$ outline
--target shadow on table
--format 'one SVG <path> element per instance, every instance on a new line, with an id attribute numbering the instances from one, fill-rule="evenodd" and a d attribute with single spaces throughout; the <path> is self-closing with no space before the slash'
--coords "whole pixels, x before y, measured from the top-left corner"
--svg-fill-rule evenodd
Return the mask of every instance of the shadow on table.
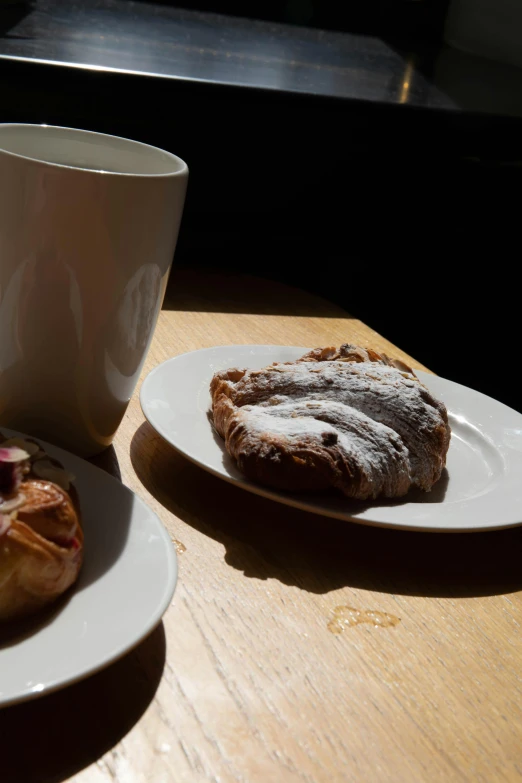
<path id="1" fill-rule="evenodd" d="M 121 472 L 116 452 L 113 446 L 109 446 L 108 448 L 88 460 L 92 464 L 108 473 L 113 477 L 120 481 L 121 481 Z"/>
<path id="2" fill-rule="evenodd" d="M 166 658 L 166 644 L 163 623 L 160 623 L 152 633 L 136 648 L 124 657 L 97 674 L 57 692 L 26 703 L 0 709 L 1 780 L 7 782 L 22 781 L 26 783 L 59 783 L 95 762 L 121 740 L 139 720 L 153 699 L 161 679 Z"/>
<path id="3" fill-rule="evenodd" d="M 310 592 L 322 594 L 347 586 L 397 594 L 448 597 L 504 594 L 522 589 L 522 572 L 519 553 L 522 546 L 522 528 L 481 533 L 453 534 L 425 533 L 376 528 L 328 518 L 295 509 L 247 492 L 208 473 L 182 457 L 159 437 L 146 422 L 136 432 L 131 445 L 131 458 L 138 477 L 155 498 L 184 522 L 224 545 L 226 562 L 249 577 L 260 579 L 274 578 L 288 585 L 294 585 Z M 141 459 L 145 439 L 147 443 L 147 462 Z"/>
<path id="4" fill-rule="evenodd" d="M 326 299 L 299 288 L 274 280 L 238 273 L 214 272 L 203 269 L 199 270 L 176 267 L 171 272 L 162 309 L 183 311 L 240 313 L 273 315 L 287 315 L 309 317 L 351 318 L 352 316 L 338 305 Z"/>

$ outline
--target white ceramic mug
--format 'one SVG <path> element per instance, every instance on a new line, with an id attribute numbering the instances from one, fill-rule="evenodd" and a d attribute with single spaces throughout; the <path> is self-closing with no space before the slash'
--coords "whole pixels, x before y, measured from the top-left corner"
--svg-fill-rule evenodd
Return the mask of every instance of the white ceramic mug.
<path id="1" fill-rule="evenodd" d="M 131 140 L 91 132 L 41 125 L 0 124 L 0 425 L 38 436 L 88 457 L 110 445 L 136 385 L 151 340 L 164 295 L 182 217 L 188 174 L 186 163 L 169 152 Z"/>

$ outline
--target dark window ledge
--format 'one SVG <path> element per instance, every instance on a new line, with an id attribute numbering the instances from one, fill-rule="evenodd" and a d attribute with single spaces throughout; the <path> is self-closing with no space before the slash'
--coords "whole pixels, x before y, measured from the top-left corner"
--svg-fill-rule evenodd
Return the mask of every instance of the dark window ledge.
<path id="1" fill-rule="evenodd" d="M 142 76 L 216 86 L 340 100 L 367 101 L 383 106 L 397 105 L 454 112 L 486 113 L 495 116 L 522 116 L 522 70 L 468 55 L 426 40 L 395 43 L 382 37 L 321 29 L 184 9 L 164 4 L 126 0 L 38 0 L 28 3 L 2 0 L 0 4 L 0 59 Z"/>

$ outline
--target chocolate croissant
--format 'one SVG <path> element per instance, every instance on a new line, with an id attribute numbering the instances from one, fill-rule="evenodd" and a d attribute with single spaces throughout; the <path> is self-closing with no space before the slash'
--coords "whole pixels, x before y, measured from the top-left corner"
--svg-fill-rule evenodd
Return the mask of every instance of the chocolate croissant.
<path id="1" fill-rule="evenodd" d="M 346 344 L 338 348 L 317 348 L 294 362 L 277 363 L 259 370 L 231 369 L 216 373 L 211 382 L 213 423 L 242 473 L 252 480 L 275 488 L 297 492 L 336 489 L 351 498 L 362 500 L 404 496 L 413 485 L 428 492 L 440 477 L 445 464 L 451 434 L 446 406 L 437 400 L 405 364 L 372 350 Z"/>
<path id="2" fill-rule="evenodd" d="M 71 483 L 72 478 L 57 461 L 51 459 L 35 441 L 19 438 L 5 439 L 0 434 L 0 622 L 35 612 L 61 596 L 77 579 L 83 559 L 83 533 L 80 521 L 80 510 L 76 492 Z"/>

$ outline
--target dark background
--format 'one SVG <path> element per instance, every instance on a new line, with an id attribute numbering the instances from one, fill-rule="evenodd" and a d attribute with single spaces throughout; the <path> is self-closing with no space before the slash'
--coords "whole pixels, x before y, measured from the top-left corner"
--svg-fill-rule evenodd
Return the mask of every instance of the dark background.
<path id="1" fill-rule="evenodd" d="M 185 0 L 176 4 L 170 0 L 159 0 L 160 4 L 181 7 L 193 10 L 208 11 L 240 17 L 265 20 L 288 24 L 296 24 L 325 29 L 345 31 L 409 40 L 413 37 L 436 41 L 440 40 L 449 0 L 366 0 L 362 2 L 331 0 L 247 0 Z M 152 0 L 139 0 L 144 3 Z"/>
<path id="2" fill-rule="evenodd" d="M 522 405 L 517 386 L 520 233 L 519 213 L 521 121 L 519 117 L 416 103 L 360 99 L 219 83 L 157 78 L 145 75 L 63 67 L 34 61 L 0 59 L 0 121 L 39 122 L 74 126 L 128 136 L 172 150 L 188 162 L 191 173 L 186 209 L 176 257 L 176 264 L 261 275 L 303 287 L 340 304 L 439 374 L 483 391 L 520 410 Z M 411 61 L 428 85 L 432 79 L 441 39 L 446 4 L 420 0 L 381 2 L 363 3 L 293 2 L 245 4 L 254 30 L 256 19 L 322 28 L 380 38 Z M 0 28 L 6 46 L 35 47 L 35 34 L 19 36 L 20 22 L 41 2 L 0 6 Z M 176 4 L 141 2 L 129 3 L 138 35 L 142 17 L 133 9 L 149 10 L 157 24 L 158 51 L 164 45 L 161 8 Z M 246 15 L 243 3 L 200 2 L 179 4 L 190 10 Z M 198 17 L 211 33 L 217 23 L 212 15 Z M 117 18 L 110 16 L 111 41 L 118 40 Z M 361 43 L 361 75 L 371 71 Z M 102 0 L 92 0 L 93 9 L 103 8 Z M 76 37 L 88 35 L 85 25 Z"/>

